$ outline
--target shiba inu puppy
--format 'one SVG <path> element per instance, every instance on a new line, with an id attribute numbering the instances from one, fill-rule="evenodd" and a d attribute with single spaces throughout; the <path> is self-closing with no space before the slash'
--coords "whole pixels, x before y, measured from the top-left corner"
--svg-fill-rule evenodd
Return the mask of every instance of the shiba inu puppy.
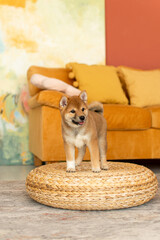
<path id="1" fill-rule="evenodd" d="M 103 116 L 103 105 L 98 102 L 94 102 L 87 106 L 87 94 L 84 90 L 79 96 L 75 96 L 68 98 L 63 96 L 60 101 L 60 109 L 62 121 L 62 134 L 63 138 L 67 164 L 67 172 L 75 172 L 75 166 L 78 166 L 82 161 L 85 154 L 86 146 L 89 148 L 91 158 L 92 172 L 100 172 L 101 168 L 102 169 L 108 170 L 108 165 L 106 159 L 107 144 L 106 141 L 107 126 L 105 118 Z M 79 148 L 78 149 L 78 156 L 75 161 L 75 147 Z M 101 160 L 101 165 L 99 164 Z"/>

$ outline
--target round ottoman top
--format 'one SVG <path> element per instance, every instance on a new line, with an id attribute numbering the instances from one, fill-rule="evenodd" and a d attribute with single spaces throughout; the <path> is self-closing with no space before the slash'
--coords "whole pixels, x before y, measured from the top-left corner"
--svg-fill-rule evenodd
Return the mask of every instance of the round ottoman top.
<path id="1" fill-rule="evenodd" d="M 85 162 L 78 166 L 75 173 L 70 173 L 66 172 L 66 163 L 55 163 L 46 165 L 33 169 L 28 175 L 26 181 L 26 189 L 31 198 L 40 203 L 57 208 L 80 210 L 105 210 L 125 208 L 137 206 L 149 201 L 155 196 L 158 186 L 156 175 L 146 167 L 135 164 L 119 162 L 108 162 L 109 166 L 109 170 L 103 170 L 99 173 L 93 173 L 91 170 L 91 162 Z"/>

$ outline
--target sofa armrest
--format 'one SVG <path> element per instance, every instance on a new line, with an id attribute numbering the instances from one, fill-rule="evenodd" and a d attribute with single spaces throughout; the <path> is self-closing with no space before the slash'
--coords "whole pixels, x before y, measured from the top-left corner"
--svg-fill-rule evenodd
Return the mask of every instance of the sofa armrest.
<path id="1" fill-rule="evenodd" d="M 67 96 L 67 95 L 61 92 L 52 90 L 43 90 L 41 91 L 29 99 L 28 103 L 30 108 L 34 108 L 45 105 L 46 106 L 57 108 L 59 108 L 59 104 L 60 100 L 62 97 L 63 96 Z"/>
<path id="2" fill-rule="evenodd" d="M 72 85 L 73 80 L 69 79 L 68 74 L 69 76 L 69 70 L 64 68 L 50 68 L 34 66 L 32 66 L 28 69 L 27 73 L 27 77 L 29 90 L 30 96 L 33 96 L 39 92 L 43 90 L 41 89 L 40 89 L 32 84 L 30 81 L 31 78 L 33 74 L 39 74 L 43 75 L 47 77 L 54 78 L 56 78 L 62 81 L 63 81 L 68 84 Z"/>

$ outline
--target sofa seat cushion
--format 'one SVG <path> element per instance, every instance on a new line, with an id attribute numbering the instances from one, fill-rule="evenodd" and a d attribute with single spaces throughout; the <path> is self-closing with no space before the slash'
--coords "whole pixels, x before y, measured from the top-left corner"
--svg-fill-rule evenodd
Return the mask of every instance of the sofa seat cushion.
<path id="1" fill-rule="evenodd" d="M 107 129 L 110 130 L 143 130 L 148 129 L 151 127 L 152 123 L 152 121 L 150 109 L 146 108 L 142 108 L 124 105 L 108 104 L 104 104 L 104 117 L 106 118 L 107 122 Z"/>
<path id="2" fill-rule="evenodd" d="M 160 105 L 158 106 L 156 106 L 148 107 L 149 111 L 150 109 L 152 120 L 152 128 L 155 128 L 160 129 Z"/>

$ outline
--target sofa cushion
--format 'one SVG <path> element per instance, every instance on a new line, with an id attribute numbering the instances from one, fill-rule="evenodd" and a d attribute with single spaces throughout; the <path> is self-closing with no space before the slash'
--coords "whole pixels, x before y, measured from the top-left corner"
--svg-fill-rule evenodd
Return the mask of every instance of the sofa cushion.
<path id="1" fill-rule="evenodd" d="M 129 96 L 130 102 L 131 105 L 139 107 L 151 106 L 160 104 L 160 90 L 159 92 L 160 86 L 160 71 L 159 69 L 155 70 L 139 70 L 121 66 L 117 68 L 117 71 L 120 78 L 123 86 L 125 86 Z"/>
<path id="2" fill-rule="evenodd" d="M 160 106 L 151 106 L 153 107 L 148 107 L 149 111 L 150 109 L 152 120 L 152 128 L 155 128 L 160 129 Z"/>
<path id="3" fill-rule="evenodd" d="M 70 74 L 72 73 L 72 77 L 74 76 L 78 84 L 80 90 L 86 90 L 88 95 L 88 101 L 90 102 L 95 101 L 99 101 L 103 103 L 125 104 L 128 104 L 128 100 L 123 90 L 115 68 L 114 66 L 96 65 L 91 65 L 75 63 L 71 63 L 66 65 L 68 66 L 66 67 L 70 67 L 72 72 Z"/>
<path id="4" fill-rule="evenodd" d="M 46 77 L 45 75 L 37 74 L 33 74 L 30 80 L 31 83 L 38 88 L 41 89 L 51 90 L 58 91 L 62 92 L 68 95 L 69 96 L 79 95 L 81 91 L 78 89 L 74 87 L 69 84 L 65 83 L 65 82 L 60 80 L 56 78 L 54 78 Z"/>
<path id="5" fill-rule="evenodd" d="M 73 81 L 72 80 L 68 78 L 69 70 L 68 70 L 64 68 L 49 68 L 36 66 L 32 66 L 28 69 L 27 74 L 28 84 L 30 96 L 33 96 L 42 90 L 31 83 L 31 81 L 30 81 L 33 74 L 39 74 L 43 75 L 47 77 L 54 78 L 58 78 L 58 79 L 63 81 L 71 85 Z"/>
<path id="6" fill-rule="evenodd" d="M 108 104 L 104 104 L 104 117 L 106 118 L 107 122 L 107 129 L 110 130 L 140 130 L 149 129 L 151 126 L 152 122 L 150 109 L 146 108 L 132 107 L 134 106 L 124 105 Z"/>

